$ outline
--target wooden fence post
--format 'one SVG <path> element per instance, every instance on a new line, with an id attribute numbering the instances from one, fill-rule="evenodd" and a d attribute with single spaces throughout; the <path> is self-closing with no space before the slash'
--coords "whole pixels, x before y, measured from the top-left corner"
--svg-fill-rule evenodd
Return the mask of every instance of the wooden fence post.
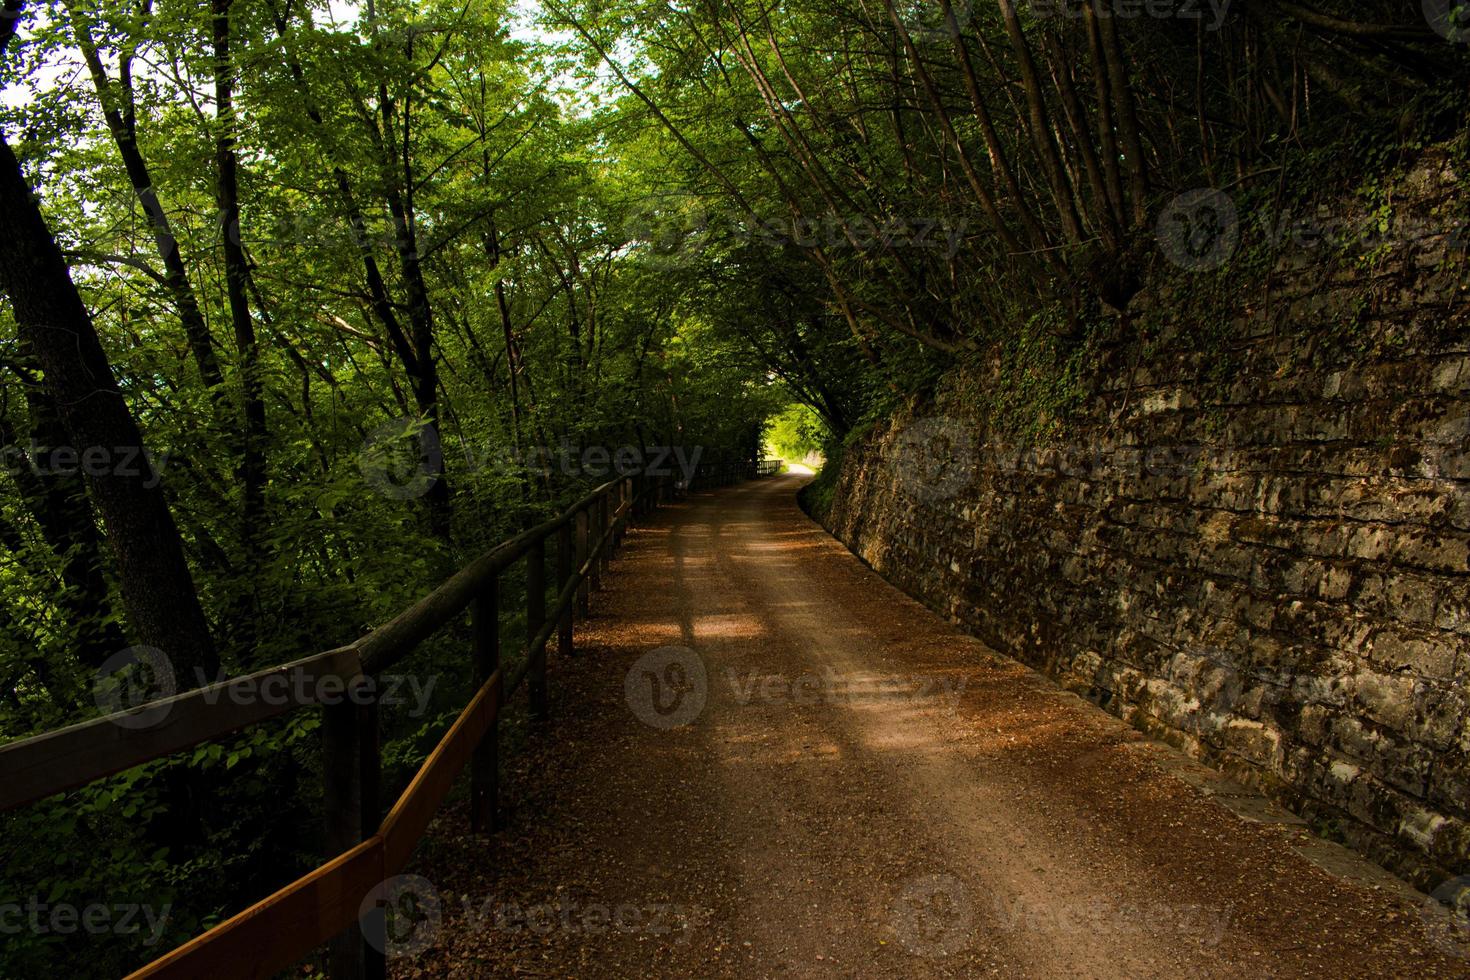
<path id="1" fill-rule="evenodd" d="M 376 695 L 374 691 L 364 705 L 360 696 L 346 693 L 341 701 L 323 705 L 322 734 L 323 796 L 326 860 L 335 858 L 376 832 L 378 819 L 379 752 Z M 380 908 L 332 939 L 328 944 L 329 974 L 334 980 L 380 980 L 386 975 L 385 946 L 385 913 Z"/>
<path id="2" fill-rule="evenodd" d="M 546 623 L 545 567 L 545 541 L 543 537 L 532 543 L 527 554 L 527 625 L 529 668 L 529 697 L 532 717 L 537 721 L 545 721 L 548 715 L 545 644 L 537 644 L 533 642 Z"/>
<path id="3" fill-rule="evenodd" d="M 472 832 L 488 835 L 498 829 L 498 740 L 499 713 L 476 748 L 471 763 L 471 810 Z M 492 577 L 485 589 L 474 600 L 472 608 L 472 630 L 474 677 L 477 688 L 484 685 L 500 666 L 499 603 L 499 575 Z"/>
<path id="4" fill-rule="evenodd" d="M 573 561 L 572 527 L 570 523 L 563 523 L 557 530 L 556 594 L 560 594 L 575 575 L 575 567 Z M 558 627 L 558 652 L 560 656 L 570 657 L 575 654 L 573 634 L 573 609 L 576 601 L 569 601 L 561 611 Z"/>
<path id="5" fill-rule="evenodd" d="M 591 550 L 595 547 L 600 536 L 600 529 L 602 522 L 600 518 L 601 506 L 601 498 L 589 505 L 587 513 L 587 519 L 588 539 L 587 544 L 589 559 L 591 555 Z M 600 587 L 602 560 L 598 559 L 590 561 L 587 582 L 589 592 L 597 591 Z"/>
<path id="6" fill-rule="evenodd" d="M 586 563 L 589 549 L 589 523 L 587 509 L 582 509 L 575 516 L 575 560 L 578 570 Z M 578 587 L 577 600 L 578 614 L 585 618 L 590 614 L 590 581 L 584 577 Z"/>
<path id="7" fill-rule="evenodd" d="M 597 537 L 600 539 L 606 536 L 609 525 L 609 493 L 605 492 L 598 497 L 596 506 L 597 520 Z M 609 540 L 606 545 L 599 551 L 598 566 L 599 573 L 597 587 L 601 589 L 601 573 L 606 571 L 611 543 Z"/>
<path id="8" fill-rule="evenodd" d="M 615 548 L 620 548 L 623 535 L 622 526 L 617 524 L 617 516 L 626 499 L 626 480 L 619 480 L 615 487 L 613 499 L 614 505 L 612 509 L 613 535 L 612 543 Z"/>

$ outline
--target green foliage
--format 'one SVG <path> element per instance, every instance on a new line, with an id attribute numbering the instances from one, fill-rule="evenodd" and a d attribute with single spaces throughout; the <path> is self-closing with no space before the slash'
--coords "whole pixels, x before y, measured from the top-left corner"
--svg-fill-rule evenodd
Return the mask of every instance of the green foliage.
<path id="1" fill-rule="evenodd" d="M 789 405 L 779 414 L 769 420 L 765 433 L 765 443 L 776 457 L 788 462 L 802 462 L 819 457 L 831 434 L 820 416 L 809 406 L 799 403 Z"/>
<path id="2" fill-rule="evenodd" d="M 114 976 L 183 942 L 236 911 L 244 897 L 266 893 L 318 861 L 320 820 L 310 812 L 318 780 L 305 774 L 319 753 L 316 717 L 306 712 L 200 748 L 173 759 L 152 762 L 67 794 L 0 816 L 0 905 L 20 908 L 26 928 L 7 936 L 3 961 L 5 976 L 48 976 L 65 963 L 71 975 Z M 100 928 L 83 930 L 65 918 L 52 919 L 58 910 L 108 910 Z M 178 797 L 185 784 L 212 793 L 185 808 Z"/>
<path id="3" fill-rule="evenodd" d="M 1097 357 L 1097 331 L 1089 331 L 1083 343 L 1067 342 L 1058 335 L 1063 313 L 1055 308 L 1032 316 L 1023 329 L 1007 340 L 1001 349 L 1000 363 L 1002 371 L 992 399 L 992 416 L 1003 430 L 1022 433 L 1032 439 L 1045 440 L 1061 427 L 1069 413 L 1090 393 L 1091 371 Z"/>
<path id="4" fill-rule="evenodd" d="M 840 472 L 840 456 L 836 459 L 829 458 L 826 464 L 818 471 L 816 476 L 799 491 L 798 500 L 803 510 L 817 522 L 825 525 L 828 521 L 833 505 Z"/>

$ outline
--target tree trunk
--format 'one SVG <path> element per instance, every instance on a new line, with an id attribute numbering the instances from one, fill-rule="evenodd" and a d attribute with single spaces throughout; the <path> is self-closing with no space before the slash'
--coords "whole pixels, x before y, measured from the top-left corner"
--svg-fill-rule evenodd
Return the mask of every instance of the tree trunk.
<path id="1" fill-rule="evenodd" d="M 196 668 L 213 677 L 219 665 L 203 610 L 196 594 L 179 535 L 151 461 L 144 454 L 141 434 L 125 403 L 89 315 L 11 148 L 0 136 L 0 286 L 10 298 L 21 338 L 30 345 L 44 372 L 44 384 L 57 407 L 62 429 L 76 450 L 106 453 L 112 465 L 91 468 L 86 481 L 106 530 L 128 616 L 140 640 L 163 651 L 172 664 L 181 687 L 194 686 Z"/>
<path id="2" fill-rule="evenodd" d="M 237 603 L 235 619 L 238 639 L 247 652 L 254 647 L 258 605 L 253 576 L 263 563 L 264 551 L 261 534 L 265 526 L 265 505 L 267 425 L 259 351 L 248 299 L 248 267 L 241 237 L 237 157 L 234 149 L 236 124 L 233 106 L 233 71 L 230 17 L 231 0 L 212 0 L 215 98 L 217 118 L 215 139 L 217 207 L 219 211 L 227 297 L 238 356 L 242 392 L 243 428 L 238 472 L 242 490 L 240 531 L 248 568 L 252 571 L 250 593 Z"/>
<path id="3" fill-rule="evenodd" d="M 93 40 L 89 25 L 73 1 L 67 4 L 78 45 L 93 81 L 106 124 L 117 148 L 130 183 L 152 227 L 155 244 L 166 271 L 165 278 L 202 379 L 207 387 L 214 389 L 222 384 L 223 379 L 211 337 L 181 255 L 170 221 L 159 200 L 146 162 L 137 143 L 131 79 L 125 56 L 120 74 L 121 105 L 117 98 Z"/>
<path id="4" fill-rule="evenodd" d="M 30 454 L 12 470 L 20 494 L 60 567 L 64 588 L 57 600 L 76 632 L 78 662 L 89 671 L 99 669 L 107 659 L 128 645 L 117 624 L 111 621 L 111 598 L 101 564 L 101 544 L 81 473 Z M 25 394 L 29 410 L 34 451 L 50 456 L 56 448 L 67 445 L 54 404 L 39 386 L 26 382 Z M 10 420 L 0 418 L 0 438 L 10 445 L 20 444 Z"/>

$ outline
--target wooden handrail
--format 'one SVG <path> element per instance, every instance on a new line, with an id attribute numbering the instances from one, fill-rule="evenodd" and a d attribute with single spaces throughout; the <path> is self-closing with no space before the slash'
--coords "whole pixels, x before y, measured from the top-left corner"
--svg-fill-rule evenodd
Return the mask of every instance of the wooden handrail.
<path id="1" fill-rule="evenodd" d="M 531 529 L 492 549 L 460 570 L 423 599 L 357 643 L 365 672 L 375 674 L 400 661 L 421 642 L 466 609 L 476 593 L 492 578 L 524 556 L 533 545 L 544 540 L 604 496 L 622 481 L 608 481 L 558 516 Z"/>
<path id="2" fill-rule="evenodd" d="M 457 776 L 496 717 L 500 703 L 500 676 L 497 672 L 478 692 L 439 742 L 373 836 L 222 923 L 129 975 L 128 980 L 192 980 L 199 977 L 269 978 L 359 920 L 362 902 L 385 880 L 403 869 Z"/>
<path id="3" fill-rule="evenodd" d="M 488 551 L 400 615 L 350 645 L 196 689 L 178 695 L 0 746 L 0 811 L 16 808 L 233 732 L 250 725 L 319 702 L 315 695 L 336 681 L 338 694 L 360 674 L 375 676 L 402 660 L 422 641 L 463 611 L 484 583 L 523 556 L 535 540 L 546 538 L 602 497 L 621 481 L 604 483 L 556 517 Z M 286 697 L 241 696 L 245 692 L 285 686 Z"/>
<path id="4" fill-rule="evenodd" d="M 561 614 L 570 608 L 576 597 L 582 581 L 610 547 L 617 526 L 626 522 L 632 508 L 631 500 L 616 511 L 613 521 L 592 549 L 583 564 L 575 569 L 559 593 L 552 611 L 547 615 L 546 621 L 535 636 L 528 642 L 526 656 L 505 686 L 504 695 L 507 699 L 514 694 L 531 670 L 536 666 L 538 655 L 544 656 L 544 648 L 558 627 Z"/>
<path id="5" fill-rule="evenodd" d="M 595 512 L 606 517 L 582 559 L 560 583 L 553 607 L 526 646 L 524 659 L 508 683 L 499 669 L 494 670 L 437 745 L 373 834 L 298 880 L 132 974 L 134 978 L 213 976 L 266 978 L 354 926 L 363 900 L 386 878 L 403 869 L 460 771 L 490 743 L 492 767 L 500 707 L 526 677 L 539 671 L 544 679 L 546 646 L 564 618 L 572 614 L 582 584 L 606 557 L 639 507 L 652 508 L 668 491 L 658 482 L 635 494 L 623 480 L 602 486 L 558 517 L 496 548 L 462 570 L 412 608 L 352 647 L 366 667 L 370 651 L 379 669 L 399 661 L 416 645 L 479 598 L 491 623 L 476 622 L 477 643 L 499 644 L 487 635 L 495 629 L 493 608 L 499 573 L 564 527 L 577 523 L 577 514 Z M 381 975 L 382 960 L 352 952 L 350 943 L 345 967 L 335 974 Z M 617 502 L 611 509 L 603 505 L 616 494 Z"/>
<path id="6" fill-rule="evenodd" d="M 218 683 L 144 705 L 0 746 L 0 810 L 10 809 L 65 791 L 307 705 L 319 703 L 322 697 L 346 696 L 362 673 L 356 646 L 349 646 Z M 280 689 L 280 695 L 265 696 L 266 688 Z"/>
<path id="7" fill-rule="evenodd" d="M 395 875 L 406 866 L 413 850 L 426 831 L 434 813 L 449 793 L 456 777 L 468 762 L 481 738 L 496 720 L 502 702 L 501 676 L 498 671 L 479 690 L 430 754 L 379 827 L 378 834 L 384 841 L 384 875 Z"/>
<path id="8" fill-rule="evenodd" d="M 222 923 L 128 975 L 128 980 L 197 980 L 201 977 L 266 980 L 299 960 L 305 954 L 359 921 L 361 902 L 385 880 L 384 839 L 377 834 Z"/>
<path id="9" fill-rule="evenodd" d="M 544 698 L 547 643 L 560 630 L 569 647 L 571 619 L 633 517 L 649 511 L 674 494 L 671 480 L 660 478 L 610 480 L 556 517 L 483 554 L 405 612 L 349 646 L 0 747 L 0 808 L 22 805 L 306 705 L 317 704 L 344 724 L 324 725 L 324 744 L 337 754 L 324 760 L 324 773 L 339 803 L 348 799 L 365 814 L 375 813 L 376 705 L 328 699 L 324 681 L 344 695 L 404 658 L 423 640 L 474 605 L 475 658 L 481 685 L 381 822 L 364 817 L 362 833 L 351 831 L 354 822 L 329 813 L 329 845 L 337 850 L 323 864 L 241 912 L 131 974 L 130 978 L 267 978 L 332 940 L 334 977 L 382 976 L 382 956 L 362 955 L 361 939 L 342 943 L 344 934 L 355 935 L 365 901 L 406 864 L 459 773 L 474 759 L 476 782 L 472 814 L 488 800 L 493 817 L 497 728 L 502 706 L 528 676 L 532 678 L 533 715 L 538 684 Z M 499 574 L 525 555 L 545 557 L 545 540 L 558 534 L 557 593 L 551 611 L 544 608 L 544 594 L 529 596 L 528 637 L 524 659 L 507 679 L 499 665 L 497 602 Z M 717 483 L 752 474 L 755 467 L 724 463 L 710 474 Z M 282 697 L 238 696 L 244 685 L 284 687 Z M 152 710 L 162 718 L 148 727 L 127 727 L 127 723 Z M 528 574 L 534 589 L 542 575 Z M 344 708 L 362 715 L 333 715 Z"/>

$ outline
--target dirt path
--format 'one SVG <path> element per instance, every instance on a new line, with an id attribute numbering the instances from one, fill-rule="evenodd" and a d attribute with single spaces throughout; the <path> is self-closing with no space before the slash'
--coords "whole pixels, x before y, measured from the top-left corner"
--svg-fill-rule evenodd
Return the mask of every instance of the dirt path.
<path id="1" fill-rule="evenodd" d="M 1289 823 L 1245 821 L 1159 764 L 1169 756 L 1121 723 L 996 654 L 886 584 L 796 509 L 792 477 L 691 497 L 631 533 L 572 662 L 553 665 L 553 723 L 507 764 L 508 830 L 488 841 L 466 834 L 462 810 L 448 811 L 414 869 L 438 897 L 441 920 L 394 962 L 398 976 L 802 977 L 1470 976 L 1470 971 L 1417 905 L 1395 892 L 1333 877 L 1302 857 L 1303 830 Z"/>

